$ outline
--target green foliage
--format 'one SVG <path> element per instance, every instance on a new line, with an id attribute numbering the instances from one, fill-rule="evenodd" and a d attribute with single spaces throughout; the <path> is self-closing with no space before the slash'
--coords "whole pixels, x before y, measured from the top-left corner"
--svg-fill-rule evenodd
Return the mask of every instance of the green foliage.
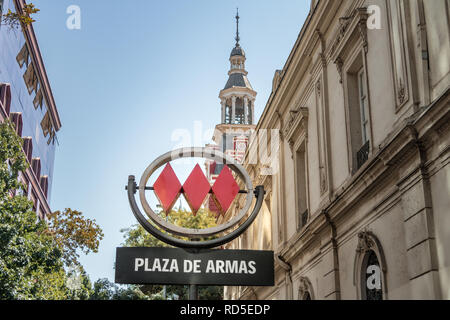
<path id="1" fill-rule="evenodd" d="M 30 25 L 36 21 L 30 16 L 39 12 L 40 10 L 35 7 L 33 3 L 25 4 L 22 13 L 13 12 L 9 8 L 7 13 L 2 16 L 2 24 L 8 25 L 12 28 L 19 28 L 20 25 L 24 28 Z"/>
<path id="2" fill-rule="evenodd" d="M 90 300 L 149 300 L 149 297 L 145 295 L 135 286 L 130 285 L 124 288 L 112 283 L 107 279 L 98 279 L 94 284 L 93 288 L 93 292 L 90 297 Z"/>
<path id="3" fill-rule="evenodd" d="M 184 210 L 174 210 L 170 213 L 169 217 L 169 221 L 173 224 L 182 227 L 193 229 L 203 229 L 212 227 L 216 226 L 216 219 L 214 214 L 208 210 L 204 209 L 200 209 L 195 216 L 189 211 Z"/>
<path id="4" fill-rule="evenodd" d="M 63 258 L 66 265 L 78 265 L 80 264 L 78 260 L 79 256 L 78 252 L 79 250 L 85 254 L 89 254 L 91 252 L 98 252 L 99 245 L 104 236 L 101 228 L 96 224 L 95 220 L 87 219 L 83 217 L 82 213 L 71 209 L 67 209 L 62 212 L 58 211 L 48 215 L 48 229 L 58 245 L 63 251 Z"/>
<path id="5" fill-rule="evenodd" d="M 25 197 L 21 195 L 23 188 L 19 181 L 19 174 L 27 169 L 28 164 L 22 149 L 23 140 L 15 133 L 13 126 L 9 120 L 0 124 L 0 300 L 11 299 L 60 300 L 65 299 L 84 300 L 89 299 L 93 292 L 92 285 L 82 266 L 77 261 L 78 256 L 77 249 L 87 254 L 92 251 L 97 253 L 99 242 L 103 236 L 101 229 L 93 221 L 84 218 L 80 212 L 69 209 L 62 213 L 50 214 L 49 227 L 44 220 L 38 220 L 36 213 L 32 210 L 33 204 Z M 65 262 L 68 271 L 63 267 Z"/>
<path id="6" fill-rule="evenodd" d="M 202 229 L 216 226 L 216 219 L 213 213 L 205 209 L 201 209 L 195 217 L 190 211 L 180 209 L 172 211 L 167 217 L 167 220 L 171 223 L 178 226 L 193 229 Z M 135 225 L 130 228 L 121 230 L 125 239 L 124 246 L 131 247 L 168 247 L 170 246 L 152 236 L 140 225 Z M 223 287 L 216 287 L 211 286 L 207 287 L 199 287 L 199 300 L 219 300 L 223 299 Z M 166 285 L 166 297 L 178 296 L 180 300 L 186 300 L 188 297 L 188 286 Z M 146 294 L 152 299 L 163 299 L 161 292 L 164 286 L 158 285 L 146 285 L 144 286 L 139 286 L 140 290 Z"/>
<path id="7" fill-rule="evenodd" d="M 64 283 L 64 275 L 63 265 L 61 260 L 62 252 L 53 239 L 46 231 L 46 225 L 44 221 L 39 221 L 35 212 L 32 211 L 32 204 L 25 196 L 15 195 L 15 191 L 19 191 L 23 188 L 18 181 L 19 173 L 28 167 L 22 149 L 22 139 L 16 135 L 10 122 L 6 121 L 0 125 L 0 299 L 57 299 L 63 297 L 67 289 Z"/>
<path id="8" fill-rule="evenodd" d="M 93 293 L 92 283 L 91 282 L 83 267 L 80 264 L 71 268 L 66 272 L 67 274 L 66 284 L 69 289 L 69 291 L 65 299 L 70 300 L 88 300 Z"/>
<path id="9" fill-rule="evenodd" d="M 27 170 L 28 165 L 26 161 L 25 155 L 22 151 L 22 140 L 14 131 L 12 123 L 8 120 L 0 125 L 0 203 L 6 201 L 10 196 L 12 190 L 17 190 L 21 188 L 18 178 L 19 172 Z"/>

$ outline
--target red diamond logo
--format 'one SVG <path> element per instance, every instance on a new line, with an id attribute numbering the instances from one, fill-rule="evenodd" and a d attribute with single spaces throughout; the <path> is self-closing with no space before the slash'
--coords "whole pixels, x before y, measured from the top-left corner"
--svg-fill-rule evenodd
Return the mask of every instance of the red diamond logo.
<path id="1" fill-rule="evenodd" d="M 209 183 L 203 172 L 198 164 L 197 164 L 192 172 L 186 181 L 183 186 L 184 195 L 194 215 L 195 216 L 203 203 L 205 199 L 211 188 Z"/>
<path id="2" fill-rule="evenodd" d="M 156 195 L 166 215 L 170 213 L 180 194 L 182 186 L 174 172 L 169 162 L 168 163 L 154 184 L 153 188 Z"/>
<path id="3" fill-rule="evenodd" d="M 221 214 L 224 215 L 239 192 L 240 189 L 234 178 L 230 169 L 225 165 L 212 188 L 213 192 L 213 198 Z"/>

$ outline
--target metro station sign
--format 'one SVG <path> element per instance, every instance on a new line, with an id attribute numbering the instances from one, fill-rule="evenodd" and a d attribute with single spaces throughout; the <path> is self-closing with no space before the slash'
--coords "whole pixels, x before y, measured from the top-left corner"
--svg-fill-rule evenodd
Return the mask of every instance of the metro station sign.
<path id="1" fill-rule="evenodd" d="M 188 284 L 205 285 L 229 285 L 272 286 L 274 277 L 273 252 L 269 251 L 241 250 L 205 250 L 195 253 L 175 248 L 117 248 L 116 283 L 127 284 L 163 284 L 184 285 Z"/>
<path id="2" fill-rule="evenodd" d="M 176 248 L 117 248 L 116 263 L 116 282 L 124 284 L 179 284 L 200 285 L 235 285 L 274 286 L 274 260 L 272 251 L 237 250 L 218 250 L 218 248 L 240 236 L 255 220 L 261 208 L 265 192 L 262 186 L 253 187 L 250 177 L 242 165 L 220 151 L 208 148 L 184 148 L 169 152 L 159 157 L 146 168 L 138 186 L 134 176 L 129 176 L 127 188 L 129 203 L 135 217 L 145 230 L 158 239 Z M 215 203 L 220 215 L 224 216 L 235 200 L 238 194 L 245 194 L 245 201 L 241 209 L 221 224 L 210 228 L 200 229 L 191 229 L 172 224 L 162 215 L 154 212 L 147 200 L 147 191 L 153 191 L 163 209 L 165 216 L 169 215 L 174 205 L 182 194 L 185 198 L 195 216 L 209 193 Z M 186 181 L 182 185 L 169 162 L 183 158 L 204 158 L 225 165 L 212 187 L 198 164 L 193 169 Z M 147 185 L 151 176 L 161 167 L 164 167 L 152 186 Z M 134 196 L 139 193 L 140 204 L 146 215 L 143 215 Z M 245 187 L 242 191 L 236 179 Z"/>

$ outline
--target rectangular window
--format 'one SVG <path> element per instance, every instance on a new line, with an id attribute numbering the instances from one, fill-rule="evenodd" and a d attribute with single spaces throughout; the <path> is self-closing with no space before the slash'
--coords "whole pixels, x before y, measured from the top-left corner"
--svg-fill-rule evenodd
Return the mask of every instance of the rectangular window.
<path id="1" fill-rule="evenodd" d="M 348 105 L 347 116 L 347 121 L 349 121 L 349 146 L 351 153 L 351 170 L 354 174 L 368 159 L 370 151 L 371 130 L 370 127 L 370 112 L 369 114 L 370 103 L 368 93 L 368 85 L 367 72 L 364 65 L 362 54 L 355 57 L 354 61 L 350 63 L 346 73 L 346 78 L 345 85 L 347 90 L 346 103 Z"/>
<path id="2" fill-rule="evenodd" d="M 305 144 L 304 142 L 296 153 L 296 187 L 298 224 L 299 230 L 307 224 L 309 213 L 308 215 L 307 198 L 307 183 L 306 174 L 307 170 L 306 165 L 306 159 Z"/>

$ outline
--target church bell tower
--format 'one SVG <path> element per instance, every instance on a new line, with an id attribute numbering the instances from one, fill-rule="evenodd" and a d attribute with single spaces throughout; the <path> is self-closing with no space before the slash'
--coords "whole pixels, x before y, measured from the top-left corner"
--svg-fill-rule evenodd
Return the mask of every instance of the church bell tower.
<path id="1" fill-rule="evenodd" d="M 230 69 L 228 73 L 229 78 L 223 90 L 221 90 L 219 96 L 221 103 L 221 123 L 231 125 L 250 125 L 254 124 L 254 104 L 257 93 L 253 89 L 247 77 L 248 73 L 245 68 L 246 56 L 244 50 L 240 45 L 239 26 L 239 15 L 237 12 L 236 19 L 236 41 L 235 46 L 232 50 L 230 56 Z"/>
<path id="2" fill-rule="evenodd" d="M 238 163 L 243 161 L 251 133 L 255 128 L 255 100 L 257 93 L 253 89 L 247 77 L 248 73 L 245 67 L 246 59 L 246 55 L 240 44 L 239 25 L 239 12 L 236 13 L 236 28 L 235 45 L 231 52 L 229 60 L 230 64 L 230 68 L 228 72 L 228 79 L 224 88 L 220 91 L 219 96 L 221 107 L 221 122 L 216 127 L 213 139 L 217 145 L 211 146 L 234 158 Z M 211 176 L 214 177 L 222 166 L 217 166 Z"/>
<path id="3" fill-rule="evenodd" d="M 244 51 L 240 44 L 239 27 L 239 13 L 237 10 L 236 19 L 236 30 L 235 45 L 231 52 L 229 60 L 230 64 L 230 69 L 228 72 L 228 80 L 224 88 L 220 91 L 219 96 L 221 107 L 221 120 L 220 124 L 216 125 L 213 140 L 215 144 L 206 146 L 209 148 L 219 150 L 234 159 L 239 163 L 243 162 L 249 143 L 249 138 L 256 127 L 255 122 L 255 100 L 257 93 L 252 87 L 247 77 L 248 73 L 245 68 L 246 56 Z M 205 164 L 208 180 L 212 186 L 222 170 L 224 165 L 213 161 L 207 160 Z M 212 212 L 217 212 L 217 208 L 210 197 L 207 206 Z"/>

